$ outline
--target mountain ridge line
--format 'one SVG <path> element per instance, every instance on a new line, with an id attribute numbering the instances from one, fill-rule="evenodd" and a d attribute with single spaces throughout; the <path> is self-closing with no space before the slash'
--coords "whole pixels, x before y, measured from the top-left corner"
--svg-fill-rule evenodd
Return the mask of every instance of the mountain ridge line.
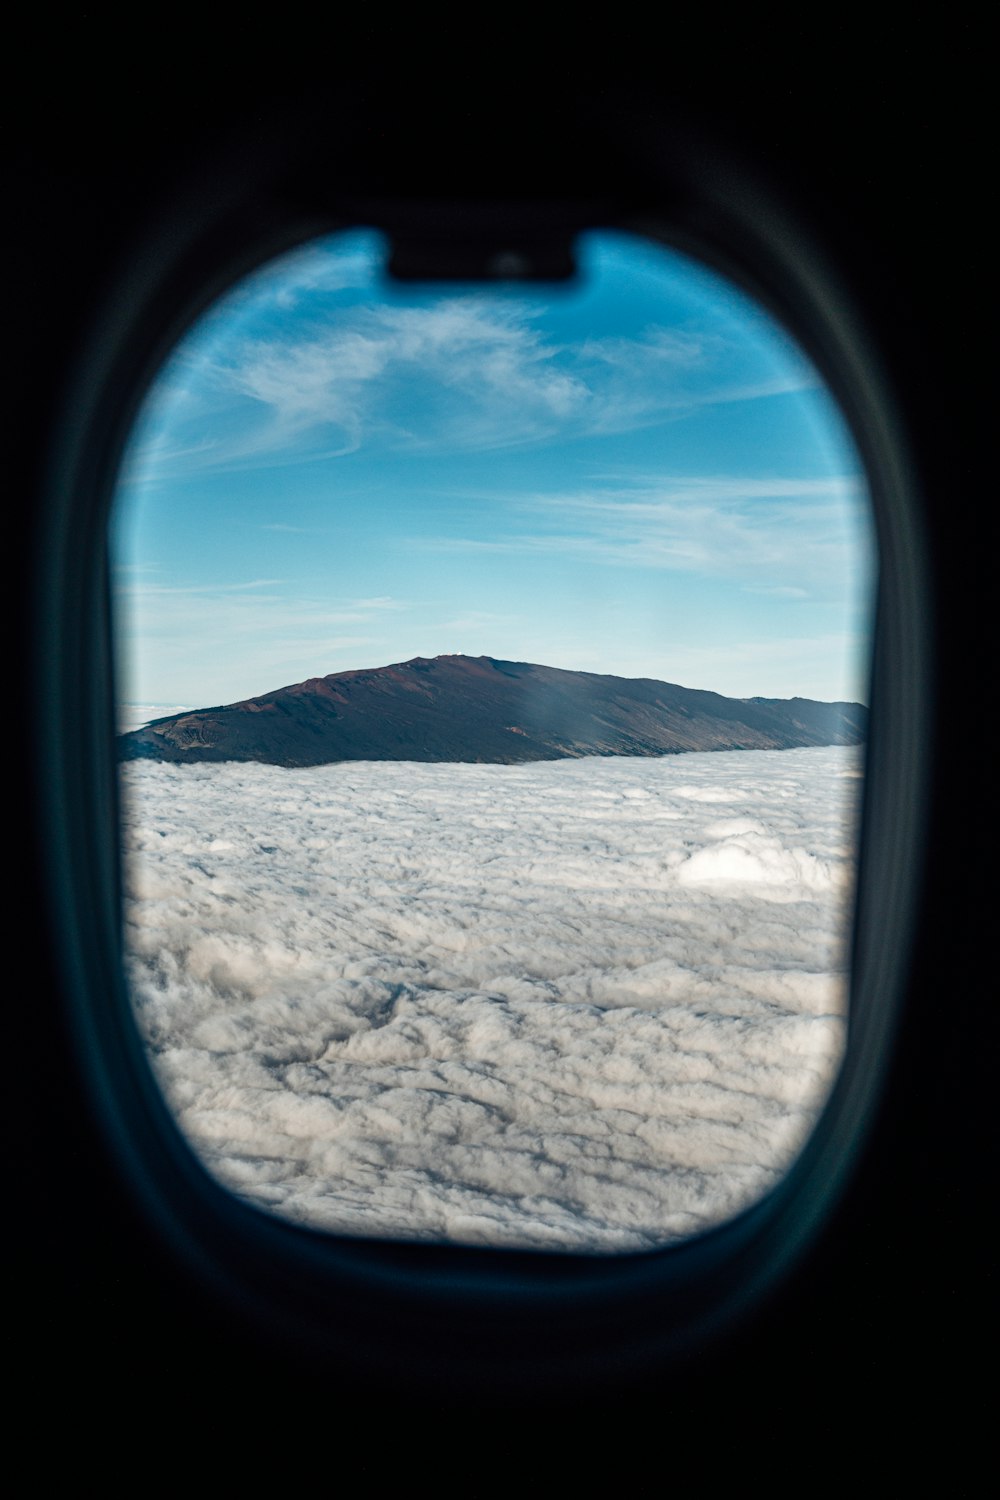
<path id="1" fill-rule="evenodd" d="M 233 703 L 172 714 L 118 736 L 119 760 L 151 759 L 177 763 L 240 761 L 300 767 L 358 760 L 431 761 L 512 764 L 587 756 L 659 756 L 695 750 L 780 749 L 863 742 L 869 713 L 862 704 L 805 699 L 736 698 L 653 679 L 584 672 L 489 657 L 452 654 L 318 676 Z"/>

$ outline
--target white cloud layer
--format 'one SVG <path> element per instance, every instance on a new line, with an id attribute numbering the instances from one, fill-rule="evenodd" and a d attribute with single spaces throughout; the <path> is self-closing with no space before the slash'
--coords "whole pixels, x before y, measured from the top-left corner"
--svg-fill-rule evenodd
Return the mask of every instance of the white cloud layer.
<path id="1" fill-rule="evenodd" d="M 716 1224 L 763 1194 L 785 1171 L 825 1100 L 843 1049 L 846 993 L 846 921 L 854 870 L 854 819 L 861 764 L 857 751 L 834 748 L 498 766 L 356 763 L 293 771 L 257 765 L 125 765 L 126 953 L 135 1009 L 162 1085 L 184 1131 L 216 1178 L 252 1203 L 302 1223 L 345 1233 L 605 1252 L 658 1246 Z"/>

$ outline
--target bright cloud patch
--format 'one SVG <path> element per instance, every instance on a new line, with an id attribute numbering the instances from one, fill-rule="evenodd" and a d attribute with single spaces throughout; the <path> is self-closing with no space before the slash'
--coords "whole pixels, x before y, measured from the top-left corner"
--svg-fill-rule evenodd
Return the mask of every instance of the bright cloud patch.
<path id="1" fill-rule="evenodd" d="M 765 1192 L 786 1169 L 824 1101 L 843 1049 L 846 919 L 854 868 L 853 827 L 860 761 L 854 750 L 829 749 L 495 766 L 363 763 L 291 771 L 258 765 L 170 766 L 138 762 L 125 766 L 126 952 L 136 1011 L 163 1087 L 186 1134 L 217 1179 L 253 1203 L 304 1224 L 355 1234 L 600 1251 L 655 1247 L 716 1224 Z"/>

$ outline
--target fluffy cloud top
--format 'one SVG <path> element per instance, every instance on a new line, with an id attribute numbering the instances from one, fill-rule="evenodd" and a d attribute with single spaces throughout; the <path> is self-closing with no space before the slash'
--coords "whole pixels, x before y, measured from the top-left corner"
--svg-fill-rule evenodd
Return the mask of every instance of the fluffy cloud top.
<path id="1" fill-rule="evenodd" d="M 657 1247 L 720 1222 L 765 1192 L 790 1164 L 826 1097 L 843 1049 L 846 991 L 846 924 L 853 878 L 858 752 L 834 748 L 496 766 L 359 763 L 292 771 L 256 765 L 170 766 L 139 762 L 124 766 L 127 964 L 138 1021 L 179 1124 L 216 1178 L 249 1201 L 293 1220 L 343 1233 L 594 1251 Z"/>

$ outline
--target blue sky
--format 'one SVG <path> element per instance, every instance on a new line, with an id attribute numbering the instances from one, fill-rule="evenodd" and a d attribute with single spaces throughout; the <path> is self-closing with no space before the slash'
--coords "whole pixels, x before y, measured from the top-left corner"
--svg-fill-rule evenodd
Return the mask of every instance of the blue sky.
<path id="1" fill-rule="evenodd" d="M 861 465 L 836 408 L 813 369 L 771 318 L 726 282 L 679 254 L 623 235 L 593 233 L 580 242 L 581 281 L 571 288 L 405 288 L 384 280 L 380 236 L 360 231 L 309 245 L 242 282 L 185 336 L 150 391 L 123 464 L 111 531 L 121 699 L 130 703 L 205 706 L 238 700 L 312 676 L 451 651 L 710 687 L 724 694 L 864 699 L 875 552 Z"/>

